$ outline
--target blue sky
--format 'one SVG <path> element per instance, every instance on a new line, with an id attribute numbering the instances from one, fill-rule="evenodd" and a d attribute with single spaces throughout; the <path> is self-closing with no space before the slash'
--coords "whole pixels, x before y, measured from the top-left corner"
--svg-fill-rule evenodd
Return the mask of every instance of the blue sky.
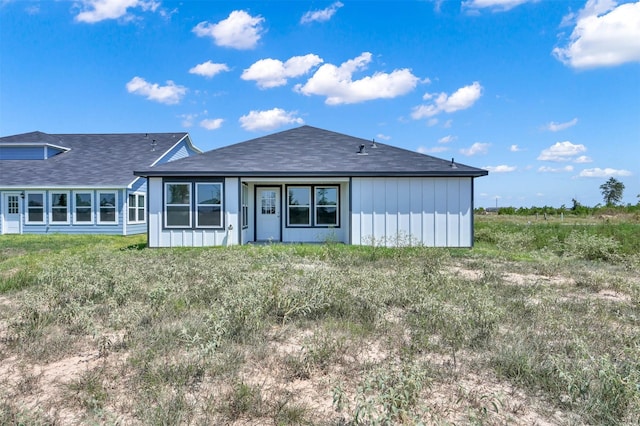
<path id="1" fill-rule="evenodd" d="M 36 131 L 51 133 L 189 132 L 196 146 L 207 150 L 306 124 L 405 148 L 490 170 L 489 176 L 476 179 L 476 206 L 570 206 L 573 197 L 586 206 L 602 202 L 599 186 L 612 176 L 625 183 L 624 203 L 637 203 L 640 187 L 640 2 L 512 0 L 422 1 L 209 1 L 111 0 L 43 1 L 0 0 L 0 136 Z"/>

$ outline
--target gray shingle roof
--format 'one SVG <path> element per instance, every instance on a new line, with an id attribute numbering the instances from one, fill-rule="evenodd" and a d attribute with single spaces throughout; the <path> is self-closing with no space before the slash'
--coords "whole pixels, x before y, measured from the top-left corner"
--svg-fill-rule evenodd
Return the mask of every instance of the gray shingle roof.
<path id="1" fill-rule="evenodd" d="M 72 186 L 81 187 L 102 186 L 123 187 L 128 185 L 137 178 L 133 175 L 133 170 L 149 167 L 172 147 L 189 134 L 183 132 L 167 133 L 88 134 L 48 134 L 40 132 L 33 132 L 23 134 L 1 137 L 0 144 L 14 145 L 40 143 L 61 146 L 70 150 L 45 160 L 0 160 L 0 187 L 39 187 Z M 153 140 L 157 141 L 154 149 L 151 144 Z"/>
<path id="2" fill-rule="evenodd" d="M 135 173 L 141 176 L 306 176 L 462 176 L 476 177 L 486 175 L 487 171 L 458 163 L 453 168 L 451 160 L 445 160 L 377 142 L 373 148 L 371 141 L 304 125 L 300 127 L 261 137 L 210 151 L 187 158 L 145 169 L 139 168 Z M 364 155 L 359 154 L 360 145 L 364 145 Z"/>

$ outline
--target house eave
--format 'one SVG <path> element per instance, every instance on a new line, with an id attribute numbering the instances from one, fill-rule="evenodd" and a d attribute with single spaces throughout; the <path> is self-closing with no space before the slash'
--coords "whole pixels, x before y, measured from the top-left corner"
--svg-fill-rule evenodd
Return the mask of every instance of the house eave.
<path id="1" fill-rule="evenodd" d="M 383 171 L 376 172 L 366 171 L 330 171 L 320 172 L 298 171 L 291 172 L 273 171 L 192 171 L 184 170 L 186 171 L 134 171 L 134 175 L 142 177 L 175 177 L 179 176 L 200 177 L 343 177 L 347 176 L 354 177 L 479 177 L 488 175 L 488 172 L 484 170 L 476 171 Z"/>

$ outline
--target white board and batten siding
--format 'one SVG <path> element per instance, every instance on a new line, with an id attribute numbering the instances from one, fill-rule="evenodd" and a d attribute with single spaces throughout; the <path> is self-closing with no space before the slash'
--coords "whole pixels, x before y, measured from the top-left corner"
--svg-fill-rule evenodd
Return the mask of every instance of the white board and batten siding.
<path id="1" fill-rule="evenodd" d="M 224 227 L 220 229 L 165 229 L 163 225 L 163 202 L 162 195 L 164 190 L 162 177 L 150 177 L 148 181 L 149 194 L 148 217 L 149 228 L 148 241 L 150 247 L 189 247 L 222 246 L 238 245 L 239 214 L 238 209 L 239 195 L 237 178 L 225 178 L 224 183 L 223 219 Z"/>
<path id="2" fill-rule="evenodd" d="M 357 245 L 383 245 L 387 246 L 410 245 L 421 245 L 433 247 L 472 247 L 473 214 L 472 209 L 473 186 L 471 177 L 407 177 L 359 178 L 353 177 L 352 185 L 351 243 Z"/>

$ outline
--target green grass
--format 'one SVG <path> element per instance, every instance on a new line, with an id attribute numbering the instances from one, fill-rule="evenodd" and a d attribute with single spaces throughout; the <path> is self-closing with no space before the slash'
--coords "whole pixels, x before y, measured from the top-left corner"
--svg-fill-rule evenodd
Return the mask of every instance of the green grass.
<path id="1" fill-rule="evenodd" d="M 474 249 L 352 247 L 338 244 L 245 246 L 228 248 L 140 250 L 144 237 L 112 237 L 18 236 L 0 240 L 0 373 L 0 423 L 277 424 L 524 424 L 521 420 L 567 424 L 632 424 L 640 422 L 640 281 L 636 224 L 576 225 L 508 223 L 480 218 L 476 225 L 478 240 Z M 58 371 L 70 367 L 64 379 L 53 379 L 46 366 Z M 33 376 L 33 365 L 44 366 L 42 374 Z"/>

